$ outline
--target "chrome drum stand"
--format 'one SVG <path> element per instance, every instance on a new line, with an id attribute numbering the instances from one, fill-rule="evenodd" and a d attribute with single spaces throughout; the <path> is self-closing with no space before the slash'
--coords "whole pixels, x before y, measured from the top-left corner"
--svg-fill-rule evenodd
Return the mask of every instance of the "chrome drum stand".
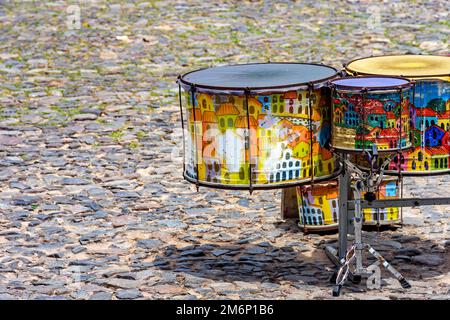
<path id="1" fill-rule="evenodd" d="M 368 268 L 363 266 L 363 251 L 367 250 L 374 258 L 398 280 L 402 287 L 406 289 L 411 287 L 408 281 L 369 244 L 362 241 L 363 208 L 409 207 L 413 207 L 423 205 L 433 205 L 450 204 L 450 197 L 425 199 L 417 198 L 410 198 L 383 200 L 375 200 L 375 192 L 382 180 L 384 170 L 391 160 L 389 157 L 379 168 L 375 168 L 378 158 L 378 153 L 375 147 L 372 151 L 367 153 L 367 156 L 371 167 L 369 172 L 363 172 L 356 165 L 349 161 L 347 155 L 339 155 L 342 160 L 343 170 L 342 174 L 339 179 L 340 188 L 339 221 L 339 233 L 338 250 L 330 246 L 325 246 L 325 251 L 330 260 L 336 265 L 336 270 L 330 281 L 333 283 L 332 296 L 339 296 L 343 285 L 349 280 L 354 283 L 359 283 L 363 276 L 369 276 L 373 274 Z M 348 249 L 348 234 L 350 228 L 354 228 L 354 240 L 352 245 Z M 349 188 L 353 189 L 354 200 L 349 200 Z M 362 196 L 362 192 L 365 192 L 363 200 Z M 353 216 L 349 215 L 353 212 Z"/>

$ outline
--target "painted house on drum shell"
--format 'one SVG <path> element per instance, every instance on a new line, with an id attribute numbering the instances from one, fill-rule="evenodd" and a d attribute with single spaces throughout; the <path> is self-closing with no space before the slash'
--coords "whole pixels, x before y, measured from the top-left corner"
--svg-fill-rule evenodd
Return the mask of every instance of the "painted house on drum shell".
<path id="1" fill-rule="evenodd" d="M 413 118 L 415 119 L 414 125 L 416 129 L 420 130 L 429 128 L 431 126 L 438 124 L 438 119 L 436 111 L 433 110 L 429 108 L 414 108 L 414 114 Z"/>
<path id="2" fill-rule="evenodd" d="M 407 158 L 408 162 L 408 171 L 426 171 L 431 170 L 431 157 L 430 148 L 423 148 L 419 146 L 409 153 Z"/>
<path id="3" fill-rule="evenodd" d="M 367 122 L 369 126 L 373 127 L 386 128 L 387 126 L 387 112 L 384 110 L 383 105 L 380 101 L 376 100 L 371 100 L 371 102 L 367 104 Z"/>
<path id="4" fill-rule="evenodd" d="M 446 110 L 445 112 L 441 113 L 438 114 L 438 126 L 442 129 L 446 131 L 450 131 L 450 110 Z M 449 104 L 450 106 L 450 103 L 448 103 Z"/>
<path id="5" fill-rule="evenodd" d="M 428 152 L 431 156 L 431 170 L 443 170 L 448 168 L 449 160 L 449 155 L 448 150 L 446 147 L 440 146 L 439 147 L 429 148 L 428 147 L 425 149 L 429 149 Z"/>
<path id="6" fill-rule="evenodd" d="M 219 105 L 219 106 L 216 113 L 219 125 L 219 129 L 223 132 L 228 129 L 234 130 L 234 125 L 237 117 L 240 113 L 238 109 L 231 103 L 226 103 Z"/>
<path id="7" fill-rule="evenodd" d="M 277 162 L 272 162 L 272 170 L 268 173 L 270 182 L 283 182 L 294 179 L 300 177 L 301 164 L 300 160 L 293 157 L 291 148 L 282 147 L 281 158 L 276 161 Z"/>
<path id="8" fill-rule="evenodd" d="M 399 131 L 394 128 L 387 128 L 383 129 L 378 127 L 374 127 L 369 133 L 364 135 L 358 134 L 355 138 L 355 144 L 356 148 L 363 148 L 364 143 L 366 148 L 372 146 L 375 142 L 378 149 L 382 150 L 398 148 Z M 406 147 L 406 137 L 403 137 L 401 140 L 402 147 Z"/>
<path id="9" fill-rule="evenodd" d="M 359 126 L 360 120 L 359 115 L 354 109 L 354 105 L 351 103 L 345 100 L 344 103 L 345 107 L 344 118 L 344 123 L 346 127 L 351 128 L 355 128 Z"/>
<path id="10" fill-rule="evenodd" d="M 315 185 L 308 187 L 308 189 L 303 192 L 301 199 L 301 205 L 299 206 L 300 216 L 300 222 L 310 225 L 323 225 L 337 223 L 338 217 L 338 188 L 334 183 L 329 185 Z"/>
<path id="11" fill-rule="evenodd" d="M 425 145 L 428 147 L 432 147 L 441 146 L 442 144 L 442 139 L 446 131 L 436 125 L 434 125 L 425 130 Z"/>
<path id="12" fill-rule="evenodd" d="M 260 95 L 262 96 L 258 96 L 257 98 L 261 104 L 261 109 L 262 113 L 267 113 L 267 114 L 271 112 L 271 107 L 272 99 L 270 95 Z"/>
<path id="13" fill-rule="evenodd" d="M 291 114 L 300 113 L 299 107 L 301 107 L 301 106 L 298 100 L 298 96 L 296 91 L 291 91 L 284 93 L 284 96 L 285 110 Z"/>

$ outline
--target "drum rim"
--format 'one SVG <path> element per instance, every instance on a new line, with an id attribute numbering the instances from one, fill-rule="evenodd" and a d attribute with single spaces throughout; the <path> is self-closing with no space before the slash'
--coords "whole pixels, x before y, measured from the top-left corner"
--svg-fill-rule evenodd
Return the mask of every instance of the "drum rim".
<path id="1" fill-rule="evenodd" d="M 338 69 L 331 66 L 320 63 L 312 63 L 290 62 L 257 62 L 253 63 L 236 64 L 224 65 L 227 66 L 243 66 L 248 65 L 271 64 L 289 64 L 308 65 L 312 65 L 326 67 L 330 69 L 334 70 L 335 73 L 331 76 L 319 80 L 283 85 L 275 86 L 253 87 L 243 87 L 245 86 L 237 87 L 215 86 L 196 84 L 192 82 L 185 80 L 184 77 L 192 73 L 213 68 L 215 67 L 208 67 L 202 68 L 188 72 L 178 76 L 178 82 L 187 85 L 191 87 L 214 90 L 231 90 L 250 91 L 254 90 L 256 91 L 260 90 L 281 89 L 312 85 L 314 89 L 314 85 L 323 83 L 326 84 L 329 80 L 333 79 L 338 76 L 340 72 Z"/>
<path id="2" fill-rule="evenodd" d="M 413 87 L 414 83 L 410 80 L 404 77 L 398 76 L 374 75 L 360 75 L 356 76 L 352 76 L 336 79 L 329 81 L 329 85 L 336 90 L 344 90 L 350 92 L 356 92 L 371 91 L 369 92 L 378 91 L 382 92 L 385 91 L 399 89 L 408 89 Z M 333 82 L 343 80 L 350 78 L 353 79 L 376 78 L 380 78 L 397 79 L 406 81 L 406 83 L 401 85 L 396 85 L 381 87 L 354 86 L 340 85 Z"/>
<path id="3" fill-rule="evenodd" d="M 369 150 L 369 148 L 365 149 L 353 149 L 341 147 L 334 146 L 330 140 L 330 142 L 331 147 L 335 150 L 335 151 L 347 154 L 355 155 L 356 154 L 362 154 L 365 150 Z M 379 149 L 377 153 L 382 154 L 394 153 L 400 151 L 406 151 L 411 150 L 413 149 L 412 142 L 410 143 L 412 144 L 399 148 Z"/>
<path id="4" fill-rule="evenodd" d="M 235 190 L 262 190 L 281 189 L 295 187 L 309 184 L 317 182 L 323 182 L 334 179 L 340 176 L 343 169 L 340 165 L 339 168 L 330 174 L 318 177 L 313 177 L 312 181 L 311 178 L 294 181 L 288 183 L 266 184 L 229 184 L 211 183 L 206 181 L 198 180 L 195 178 L 189 177 L 186 173 L 186 171 L 183 172 L 183 178 L 187 181 L 198 186 L 220 189 Z"/>
<path id="5" fill-rule="evenodd" d="M 412 54 L 390 54 L 386 55 L 374 55 L 360 58 L 356 58 L 342 64 L 345 72 L 347 70 L 354 73 L 357 75 L 386 75 L 382 73 L 374 73 L 360 72 L 353 70 L 349 67 L 350 64 L 357 61 L 373 58 L 387 57 L 402 56 L 424 56 L 450 58 L 449 56 L 439 55 L 432 55 Z M 410 75 L 406 76 L 404 75 L 400 75 L 400 77 L 409 78 L 416 78 L 420 79 L 421 78 L 444 77 L 449 77 L 450 73 L 446 73 L 448 74 L 441 74 L 419 75 Z"/>

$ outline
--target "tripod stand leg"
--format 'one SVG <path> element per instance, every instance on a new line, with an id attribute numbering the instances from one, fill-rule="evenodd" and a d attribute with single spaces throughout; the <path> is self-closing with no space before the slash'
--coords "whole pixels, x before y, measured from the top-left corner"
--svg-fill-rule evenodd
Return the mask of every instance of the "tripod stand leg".
<path id="1" fill-rule="evenodd" d="M 369 245 L 367 245 L 368 249 L 369 252 L 387 269 L 400 283 L 402 287 L 406 289 L 411 288 L 411 286 L 407 280 L 391 265 L 385 260 L 383 256 L 382 256 L 375 250 Z"/>
<path id="2" fill-rule="evenodd" d="M 332 294 L 335 298 L 336 297 L 340 295 L 340 293 L 342 286 L 340 285 L 334 285 L 332 289 Z"/>

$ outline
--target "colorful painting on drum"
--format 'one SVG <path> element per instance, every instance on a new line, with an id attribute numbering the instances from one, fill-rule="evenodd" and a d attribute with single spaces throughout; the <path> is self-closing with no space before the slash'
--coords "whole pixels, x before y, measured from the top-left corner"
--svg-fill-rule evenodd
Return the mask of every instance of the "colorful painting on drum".
<path id="1" fill-rule="evenodd" d="M 337 179 L 326 182 L 322 182 L 312 185 L 307 185 L 296 187 L 299 213 L 299 224 L 308 227 L 314 227 L 319 230 L 321 226 L 325 229 L 332 227 L 337 228 L 339 213 L 339 188 Z M 369 208 L 363 209 L 364 221 L 364 225 L 385 224 L 383 225 L 397 223 L 401 220 L 399 212 L 399 208 L 391 207 L 392 208 L 377 209 Z M 388 178 L 382 182 L 376 193 L 376 197 L 380 200 L 385 199 L 398 199 L 399 195 L 399 181 L 395 178 Z"/>
<path id="2" fill-rule="evenodd" d="M 364 219 L 364 225 L 371 225 L 397 223 L 401 221 L 400 211 L 398 207 L 390 207 L 388 208 L 377 209 L 373 208 L 367 208 L 363 209 Z M 382 182 L 379 187 L 376 193 L 376 197 L 378 200 L 393 199 L 398 199 L 400 194 L 399 189 L 399 184 L 398 180 L 394 178 L 390 178 Z"/>
<path id="3" fill-rule="evenodd" d="M 248 118 L 244 95 L 197 91 L 193 100 L 191 91 L 184 91 L 187 114 L 187 134 L 185 134 L 185 175 L 196 180 L 196 166 L 198 170 L 198 180 L 214 184 L 239 185 L 250 183 L 249 175 L 253 184 L 278 184 L 325 176 L 333 173 L 336 167 L 335 160 L 330 151 L 325 148 L 330 136 L 330 120 L 329 95 L 326 97 L 326 89 L 312 90 L 311 99 L 312 110 L 309 110 L 309 91 L 302 90 L 252 95 L 248 97 Z"/>
<path id="4" fill-rule="evenodd" d="M 337 180 L 327 181 L 329 182 L 318 183 L 313 185 L 297 186 L 297 195 L 299 214 L 299 224 L 310 226 L 325 226 L 336 225 L 337 228 L 339 205 L 339 189 Z"/>
<path id="5" fill-rule="evenodd" d="M 439 80 L 417 80 L 415 86 L 415 94 L 414 98 L 410 103 L 410 137 L 412 144 L 412 148 L 404 151 L 400 156 L 394 156 L 389 165 L 389 170 L 413 172 L 441 171 L 450 169 L 450 83 Z M 386 159 L 387 155 L 380 155 L 379 160 L 380 165 Z M 362 165 L 368 165 L 359 157 L 358 162 Z"/>
<path id="6" fill-rule="evenodd" d="M 371 149 L 374 143 L 378 150 L 383 150 L 396 149 L 400 146 L 405 149 L 411 145 L 410 130 L 410 125 L 409 104 L 412 97 L 412 90 L 404 90 L 402 97 L 398 92 L 384 93 L 367 93 L 364 98 L 360 93 L 355 93 L 341 92 L 338 90 L 333 90 L 332 107 L 334 114 L 334 118 L 332 137 L 332 145 L 336 148 L 340 149 L 353 150 Z"/>

